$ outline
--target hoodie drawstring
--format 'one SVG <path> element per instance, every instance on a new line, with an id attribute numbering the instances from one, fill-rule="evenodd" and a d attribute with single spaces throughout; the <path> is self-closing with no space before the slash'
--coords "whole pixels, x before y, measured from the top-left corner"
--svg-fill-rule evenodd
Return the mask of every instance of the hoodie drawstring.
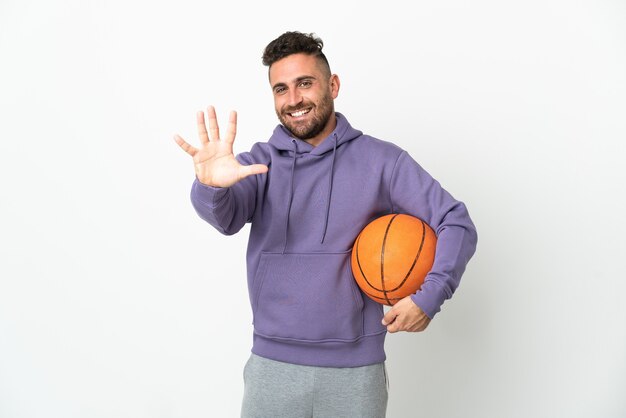
<path id="1" fill-rule="evenodd" d="M 285 237 L 283 250 L 281 254 L 285 254 L 286 249 L 288 240 L 288 230 L 290 213 L 294 192 L 294 186 L 295 168 L 297 156 L 297 144 L 296 140 L 292 140 L 293 146 L 294 144 L 293 158 L 291 170 L 290 184 L 289 195 L 289 200 L 285 224 Z"/>
<path id="2" fill-rule="evenodd" d="M 328 192 L 326 209 L 325 214 L 324 228 L 323 230 L 322 237 L 320 243 L 323 243 L 324 241 L 327 230 L 329 215 L 331 199 L 332 194 L 332 190 L 334 171 L 334 166 L 336 154 L 337 144 L 338 141 L 336 132 L 333 136 L 334 142 L 332 158 L 330 173 L 329 178 Z"/>
<path id="3" fill-rule="evenodd" d="M 324 226 L 320 243 L 324 243 L 325 236 L 327 231 L 332 194 L 332 190 L 334 175 L 334 167 L 338 140 L 336 132 L 333 136 L 334 141 L 330 171 L 328 185 L 327 202 L 326 202 Z M 294 147 L 291 171 L 289 192 L 287 213 L 285 223 L 285 236 L 282 254 L 285 254 L 288 241 L 288 233 L 290 213 L 294 194 L 294 186 L 295 168 L 297 156 L 297 140 L 292 140 Z"/>

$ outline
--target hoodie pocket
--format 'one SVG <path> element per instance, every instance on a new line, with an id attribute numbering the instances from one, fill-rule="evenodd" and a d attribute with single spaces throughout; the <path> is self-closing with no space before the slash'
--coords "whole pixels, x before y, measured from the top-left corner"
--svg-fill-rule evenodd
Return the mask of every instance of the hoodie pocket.
<path id="1" fill-rule="evenodd" d="M 338 253 L 279 254 L 275 253 L 262 253 L 254 284 L 255 291 L 253 308 L 255 333 L 271 338 L 307 341 L 350 341 L 359 338 L 363 333 L 363 299 L 357 287 L 350 268 L 350 251 Z"/>

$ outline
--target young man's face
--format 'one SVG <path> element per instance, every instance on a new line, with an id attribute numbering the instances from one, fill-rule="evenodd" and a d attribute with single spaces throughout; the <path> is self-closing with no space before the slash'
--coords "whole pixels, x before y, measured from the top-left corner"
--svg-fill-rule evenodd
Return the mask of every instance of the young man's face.
<path id="1" fill-rule="evenodd" d="M 336 124 L 336 120 L 334 116 L 334 104 L 333 100 L 337 97 L 339 88 L 339 78 L 335 75 L 329 75 L 317 58 L 311 55 L 299 53 L 288 56 L 272 64 L 269 70 L 269 78 L 273 93 L 276 113 L 281 123 L 291 132 L 294 137 L 307 141 L 313 145 L 317 145 L 332 132 Z"/>

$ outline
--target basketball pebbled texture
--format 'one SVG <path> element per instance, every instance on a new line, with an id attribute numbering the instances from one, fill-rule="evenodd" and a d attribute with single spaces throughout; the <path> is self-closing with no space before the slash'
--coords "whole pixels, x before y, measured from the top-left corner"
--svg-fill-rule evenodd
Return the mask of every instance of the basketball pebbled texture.
<path id="1" fill-rule="evenodd" d="M 405 214 L 388 214 L 380 217 L 369 223 L 361 232 L 355 242 L 351 256 L 351 267 L 355 280 L 363 293 L 376 302 L 390 306 L 407 296 L 414 293 L 419 289 L 428 273 L 431 269 L 434 261 L 437 238 L 435 233 L 429 225 L 419 218 Z"/>

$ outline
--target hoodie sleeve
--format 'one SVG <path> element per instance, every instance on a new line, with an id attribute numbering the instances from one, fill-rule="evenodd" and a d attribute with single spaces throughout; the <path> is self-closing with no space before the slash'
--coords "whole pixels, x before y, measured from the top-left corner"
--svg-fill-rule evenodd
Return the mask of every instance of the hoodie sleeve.
<path id="1" fill-rule="evenodd" d="M 396 162 L 391 179 L 390 190 L 393 212 L 411 214 L 427 222 L 434 230 L 437 236 L 436 252 L 433 267 L 426 277 L 421 289 L 411 296 L 413 301 L 431 318 L 439 311 L 444 301 L 450 298 L 458 286 L 466 266 L 476 249 L 477 235 L 476 229 L 464 204 L 456 200 L 411 157 L 403 150 Z"/>
<path id="2" fill-rule="evenodd" d="M 232 235 L 238 232 L 252 217 L 255 209 L 258 175 L 252 175 L 226 188 L 214 187 L 203 184 L 196 178 L 191 189 L 191 202 L 198 215 L 224 235 Z M 236 156 L 240 163 L 248 165 L 253 163 L 249 153 L 244 153 Z"/>

